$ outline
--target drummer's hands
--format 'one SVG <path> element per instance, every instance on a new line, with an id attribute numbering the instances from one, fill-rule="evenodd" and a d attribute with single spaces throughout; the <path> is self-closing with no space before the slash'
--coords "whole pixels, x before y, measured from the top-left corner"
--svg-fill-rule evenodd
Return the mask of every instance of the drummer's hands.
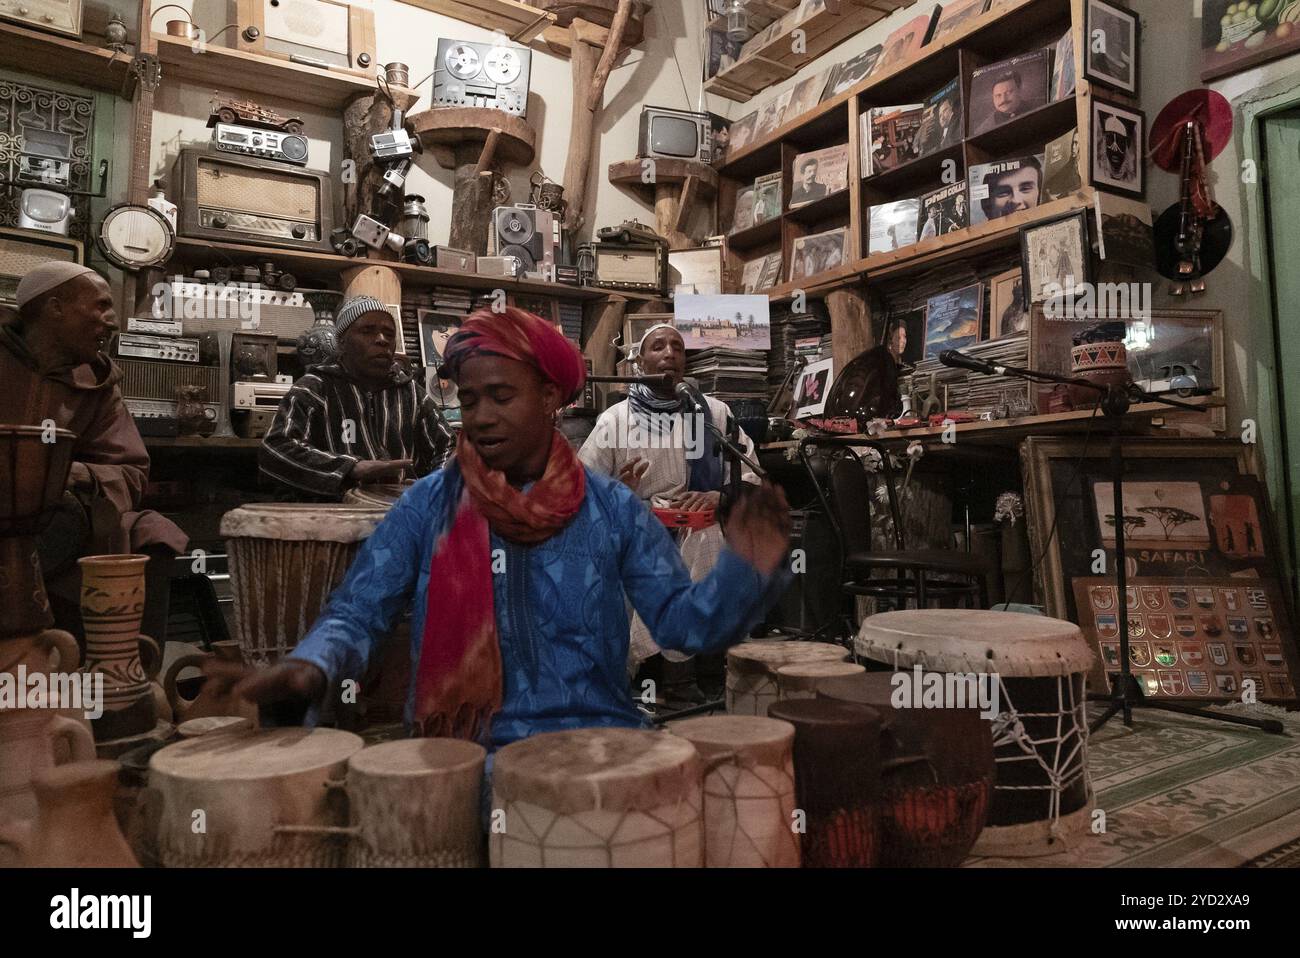
<path id="1" fill-rule="evenodd" d="M 289 700 L 317 702 L 326 691 L 327 677 L 317 665 L 301 660 L 287 659 L 266 670 L 253 671 L 235 685 L 232 693 L 259 704 L 268 704 Z"/>
<path id="2" fill-rule="evenodd" d="M 393 481 L 401 481 L 404 471 L 413 465 L 413 459 L 400 459 L 398 460 L 363 460 L 356 463 L 351 472 L 352 478 L 358 483 Z"/>
<path id="3" fill-rule="evenodd" d="M 630 459 L 621 466 L 618 473 L 618 479 L 634 493 L 638 491 L 641 478 L 646 474 L 650 464 L 648 460 L 638 456 Z"/>
<path id="4" fill-rule="evenodd" d="M 669 505 L 672 508 L 688 512 L 717 510 L 720 501 L 721 493 L 717 491 L 708 492 L 692 491 L 684 494 Z"/>
<path id="5" fill-rule="evenodd" d="M 746 489 L 733 506 L 725 530 L 725 537 L 729 547 L 765 576 L 771 575 L 783 560 L 789 548 L 792 525 L 789 505 L 783 493 L 778 487 L 766 482 L 759 487 Z"/>

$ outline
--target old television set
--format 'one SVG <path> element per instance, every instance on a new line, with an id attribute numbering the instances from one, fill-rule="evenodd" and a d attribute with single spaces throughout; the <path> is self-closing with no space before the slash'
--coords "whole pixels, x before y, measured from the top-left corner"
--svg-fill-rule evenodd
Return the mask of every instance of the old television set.
<path id="1" fill-rule="evenodd" d="M 639 158 L 663 158 L 692 160 L 707 164 L 712 162 L 713 128 L 710 114 L 651 106 L 642 108 L 639 131 Z"/>

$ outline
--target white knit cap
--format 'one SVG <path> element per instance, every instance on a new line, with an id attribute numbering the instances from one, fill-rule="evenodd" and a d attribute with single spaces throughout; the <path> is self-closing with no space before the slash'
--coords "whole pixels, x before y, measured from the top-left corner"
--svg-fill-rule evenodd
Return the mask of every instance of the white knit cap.
<path id="1" fill-rule="evenodd" d="M 16 303 L 19 309 L 38 297 L 79 276 L 89 274 L 98 275 L 95 270 L 79 264 L 63 261 L 43 263 L 27 272 L 18 285 L 16 292 Z"/>
<path id="2" fill-rule="evenodd" d="M 672 322 L 662 322 L 652 326 L 646 331 L 638 342 L 631 351 L 628 357 L 629 360 L 636 360 L 639 356 L 646 341 L 654 333 L 665 328 L 677 330 L 675 326 Z"/>

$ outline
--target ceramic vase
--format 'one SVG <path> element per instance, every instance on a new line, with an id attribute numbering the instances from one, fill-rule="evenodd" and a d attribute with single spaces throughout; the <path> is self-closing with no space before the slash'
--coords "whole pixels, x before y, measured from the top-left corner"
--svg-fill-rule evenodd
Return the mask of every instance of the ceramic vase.
<path id="1" fill-rule="evenodd" d="M 142 555 L 105 555 L 78 559 L 82 572 L 81 605 L 86 641 L 85 671 L 91 675 L 102 674 L 104 691 L 103 714 L 94 724 L 96 741 L 116 740 L 152 731 L 158 721 L 154 697 L 141 655 L 142 644 L 160 661 L 161 655 L 155 642 L 139 633 L 145 602 L 145 567 L 150 559 Z"/>

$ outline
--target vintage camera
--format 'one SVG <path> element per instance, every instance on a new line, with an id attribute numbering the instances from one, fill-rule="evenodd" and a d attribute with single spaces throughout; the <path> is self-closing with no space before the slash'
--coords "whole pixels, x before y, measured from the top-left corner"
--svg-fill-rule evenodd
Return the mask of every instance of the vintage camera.
<path id="1" fill-rule="evenodd" d="M 379 163 L 388 163 L 413 157 L 415 153 L 414 142 L 401 124 L 401 112 L 394 111 L 394 128 L 389 130 L 374 134 L 370 137 L 370 147 L 373 159 Z"/>
<path id="2" fill-rule="evenodd" d="M 365 247 L 346 227 L 339 227 L 332 231 L 330 237 L 331 245 L 338 254 L 350 257 L 356 257 L 364 251 Z"/>
<path id="3" fill-rule="evenodd" d="M 435 256 L 433 248 L 427 239 L 413 237 L 406 239 L 402 252 L 402 261 L 418 265 L 427 266 L 433 265 Z"/>
<path id="4" fill-rule="evenodd" d="M 260 285 L 269 289 L 292 292 L 296 289 L 296 276 L 278 268 L 273 261 L 264 261 L 259 265 L 249 265 L 240 267 L 214 266 L 207 272 L 212 283 L 223 285 L 233 282 Z"/>
<path id="5" fill-rule="evenodd" d="M 387 248 L 400 255 L 403 251 L 405 244 L 405 238 L 393 232 L 385 225 L 372 217 L 360 213 L 352 228 L 352 235 L 361 242 L 373 249 L 380 250 Z"/>

